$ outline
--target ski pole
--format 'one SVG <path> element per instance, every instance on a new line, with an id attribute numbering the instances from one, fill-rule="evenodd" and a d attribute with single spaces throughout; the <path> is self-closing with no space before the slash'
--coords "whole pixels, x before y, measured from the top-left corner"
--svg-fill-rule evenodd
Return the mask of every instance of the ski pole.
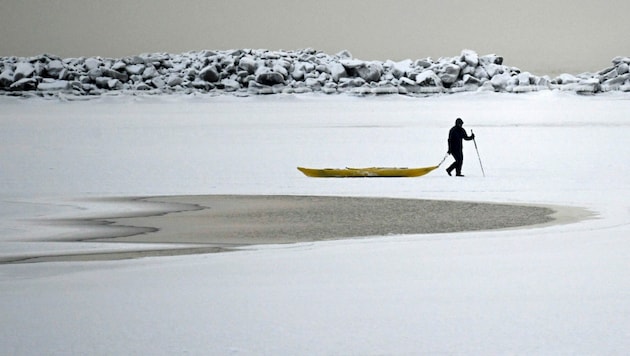
<path id="1" fill-rule="evenodd" d="M 485 176 L 485 174 L 481 160 L 478 148 L 476 142 L 475 138 L 473 138 L 474 145 L 477 153 L 478 158 L 482 172 L 484 178 Z M 474 136 L 474 133 L 471 129 L 471 132 Z"/>

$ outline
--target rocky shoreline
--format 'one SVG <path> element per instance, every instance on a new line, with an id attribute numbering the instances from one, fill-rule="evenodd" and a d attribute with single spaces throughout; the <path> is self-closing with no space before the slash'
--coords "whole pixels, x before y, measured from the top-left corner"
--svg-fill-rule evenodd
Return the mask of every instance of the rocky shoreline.
<path id="1" fill-rule="evenodd" d="M 372 95 L 395 94 L 424 96 L 436 94 L 483 91 L 510 93 L 522 93 L 544 90 L 572 91 L 581 94 L 593 94 L 612 91 L 630 92 L 630 57 L 614 57 L 611 66 L 594 73 L 563 74 L 556 77 L 538 76 L 504 64 L 501 56 L 492 54 L 481 56 L 470 50 L 464 50 L 460 55 L 434 60 L 430 58 L 399 61 L 367 61 L 355 59 L 347 50 L 331 55 L 312 49 L 281 51 L 238 49 L 223 51 L 202 51 L 179 54 L 153 53 L 121 58 L 103 58 L 99 57 L 63 58 L 46 54 L 33 57 L 0 57 L 0 95 L 25 96 L 54 96 L 59 95 L 92 96 L 113 93 L 135 93 L 158 94 L 181 93 L 208 93 L 242 95 L 310 93 Z"/>

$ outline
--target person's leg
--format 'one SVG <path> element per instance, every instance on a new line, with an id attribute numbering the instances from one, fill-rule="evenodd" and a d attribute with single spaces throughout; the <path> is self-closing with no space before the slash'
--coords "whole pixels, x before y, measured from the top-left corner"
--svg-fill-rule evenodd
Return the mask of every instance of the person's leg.
<path id="1" fill-rule="evenodd" d="M 446 170 L 446 171 L 449 176 L 452 175 L 452 171 L 457 168 L 457 161 L 453 162 Z"/>
<path id="2" fill-rule="evenodd" d="M 462 175 L 461 170 L 462 172 L 463 160 L 463 153 L 456 153 L 458 154 L 454 154 L 455 162 L 454 164 L 456 165 L 455 168 L 456 174 L 457 176 L 461 176 Z"/>

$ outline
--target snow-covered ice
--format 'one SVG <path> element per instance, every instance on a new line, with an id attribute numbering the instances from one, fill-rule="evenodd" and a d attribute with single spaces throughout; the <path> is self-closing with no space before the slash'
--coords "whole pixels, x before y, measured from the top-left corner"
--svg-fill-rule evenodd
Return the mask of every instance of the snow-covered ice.
<path id="1" fill-rule="evenodd" d="M 363 98 L 344 95 L 284 95 L 246 97 L 193 95 L 101 97 L 82 102 L 1 97 L 0 119 L 0 254 L 111 248 L 107 244 L 32 242 L 33 238 L 52 238 L 68 232 L 60 228 L 27 222 L 23 218 L 94 216 L 103 211 L 139 208 L 87 200 L 94 197 L 197 194 L 280 194 L 396 197 L 578 206 L 592 211 L 593 218 L 570 224 L 502 231 L 397 236 L 248 248 L 240 252 L 118 261 L 0 265 L 0 343 L 7 354 L 577 354 L 625 354 L 630 348 L 630 241 L 629 167 L 624 163 L 629 154 L 628 93 L 617 92 L 585 97 L 560 90 L 514 95 L 483 92 L 418 98 L 395 96 Z M 449 178 L 442 169 L 413 179 L 311 179 L 296 171 L 295 166 L 424 166 L 438 163 L 446 151 L 446 134 L 457 116 L 464 118 L 466 128 L 474 130 L 486 177 L 482 177 L 473 143 L 465 143 L 464 179 Z"/>

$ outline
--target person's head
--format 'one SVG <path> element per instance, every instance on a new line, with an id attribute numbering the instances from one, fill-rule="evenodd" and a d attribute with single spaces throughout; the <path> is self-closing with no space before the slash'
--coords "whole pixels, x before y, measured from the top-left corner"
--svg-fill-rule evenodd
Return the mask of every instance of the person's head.
<path id="1" fill-rule="evenodd" d="M 463 121 L 461 118 L 457 118 L 455 122 L 456 126 L 460 126 L 459 127 L 463 126 L 464 122 Z"/>

